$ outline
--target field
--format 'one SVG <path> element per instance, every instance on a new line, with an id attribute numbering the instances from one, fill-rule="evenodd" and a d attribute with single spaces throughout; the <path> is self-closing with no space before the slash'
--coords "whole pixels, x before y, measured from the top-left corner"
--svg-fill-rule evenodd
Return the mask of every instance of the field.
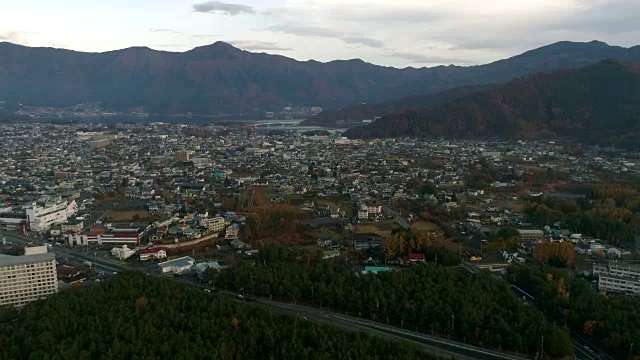
<path id="1" fill-rule="evenodd" d="M 443 232 L 442 228 L 441 227 L 434 223 L 425 221 L 417 221 L 412 224 L 412 230 L 422 231 L 439 232 Z"/>
<path id="2" fill-rule="evenodd" d="M 321 229 L 310 232 L 310 236 L 317 239 L 324 238 L 328 238 L 334 240 L 338 240 L 342 238 L 342 236 L 334 231 L 331 230 L 326 228 L 321 228 Z"/>
<path id="3" fill-rule="evenodd" d="M 374 234 L 381 237 L 386 237 L 391 235 L 391 231 L 395 226 L 395 221 L 383 221 L 378 223 L 374 223 L 360 224 L 356 225 L 355 232 L 357 234 Z"/>
<path id="4" fill-rule="evenodd" d="M 151 219 L 150 213 L 146 210 L 119 210 L 117 211 L 109 211 L 103 219 L 110 222 L 130 222 L 147 221 Z"/>

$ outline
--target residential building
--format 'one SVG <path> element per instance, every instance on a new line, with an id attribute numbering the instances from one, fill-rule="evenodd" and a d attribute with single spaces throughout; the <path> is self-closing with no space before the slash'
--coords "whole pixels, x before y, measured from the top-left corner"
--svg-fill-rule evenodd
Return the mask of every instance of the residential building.
<path id="1" fill-rule="evenodd" d="M 542 230 L 538 230 L 520 229 L 518 231 L 520 235 L 520 241 L 540 241 L 544 240 L 544 233 Z"/>
<path id="2" fill-rule="evenodd" d="M 53 253 L 46 252 L 46 245 L 44 251 L 38 251 L 34 254 L 21 256 L 10 256 L 0 254 L 0 306 L 5 305 L 23 306 L 29 302 L 44 298 L 57 292 L 58 287 L 56 270 L 55 257 Z"/>
<path id="3" fill-rule="evenodd" d="M 207 277 L 206 275 L 208 269 L 213 269 L 217 271 L 221 271 L 222 267 L 217 261 L 208 261 L 206 262 L 201 262 L 194 265 L 193 268 L 196 274 L 200 280 L 205 281 Z"/>
<path id="4" fill-rule="evenodd" d="M 61 229 L 62 233 L 76 233 L 81 232 L 84 226 L 82 225 L 84 225 L 83 221 L 77 221 L 74 219 L 70 219 L 65 223 L 61 225 Z"/>
<path id="5" fill-rule="evenodd" d="M 177 161 L 189 161 L 190 157 L 190 152 L 185 150 L 179 150 L 174 153 L 174 160 Z"/>
<path id="6" fill-rule="evenodd" d="M 208 228 L 206 229 L 210 232 L 220 232 L 224 230 L 225 226 L 225 220 L 222 216 L 218 216 L 210 219 L 204 219 L 200 221 L 200 225 L 203 227 Z"/>
<path id="7" fill-rule="evenodd" d="M 593 273 L 598 276 L 598 288 L 601 290 L 618 293 L 622 293 L 634 296 L 640 296 L 640 264 L 634 263 L 613 261 L 605 263 L 593 263 Z"/>
<path id="8" fill-rule="evenodd" d="M 141 249 L 138 251 L 139 255 L 141 261 L 152 260 L 157 260 L 166 259 L 167 257 L 167 253 L 165 249 L 161 247 L 150 247 L 152 248 Z"/>
<path id="9" fill-rule="evenodd" d="M 362 205 L 358 211 L 358 219 L 361 220 L 367 220 L 369 217 L 368 207 L 366 205 Z"/>
<path id="10" fill-rule="evenodd" d="M 234 238 L 238 236 L 239 235 L 239 231 L 240 229 L 238 224 L 234 223 L 235 224 L 231 224 L 226 230 L 225 237 L 228 238 Z"/>

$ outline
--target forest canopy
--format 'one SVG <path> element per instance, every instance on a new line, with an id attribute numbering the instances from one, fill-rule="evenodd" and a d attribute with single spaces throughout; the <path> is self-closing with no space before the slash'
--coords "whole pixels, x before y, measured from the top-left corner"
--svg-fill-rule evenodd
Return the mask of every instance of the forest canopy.
<path id="1" fill-rule="evenodd" d="M 108 282 L 82 289 L 73 289 L 25 306 L 19 314 L 8 308 L 0 308 L 0 359 L 67 359 L 72 360 L 95 359 L 217 359 L 221 360 L 256 359 L 328 359 L 437 359 L 412 346 L 371 337 L 363 334 L 345 332 L 331 326 L 313 324 L 296 318 L 275 315 L 254 307 L 232 303 L 228 298 L 209 294 L 166 279 L 156 279 L 136 273 L 123 273 Z"/>

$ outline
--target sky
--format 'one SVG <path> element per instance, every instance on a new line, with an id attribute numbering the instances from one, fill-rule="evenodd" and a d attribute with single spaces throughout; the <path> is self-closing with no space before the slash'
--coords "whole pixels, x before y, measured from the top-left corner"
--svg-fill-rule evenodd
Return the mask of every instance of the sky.
<path id="1" fill-rule="evenodd" d="M 135 46 L 143 46 L 166 51 L 185 51 L 195 47 L 223 41 L 245 50 L 278 54 L 301 60 L 314 59 L 320 61 L 359 58 L 375 64 L 398 67 L 416 67 L 454 64 L 463 66 L 481 64 L 516 55 L 528 50 L 563 40 L 578 41 L 600 40 L 610 44 L 627 47 L 640 44 L 640 0 L 228 0 L 222 1 L 188 0 L 4 0 L 0 12 L 0 40 L 31 46 L 45 46 L 92 52 L 100 52 Z"/>

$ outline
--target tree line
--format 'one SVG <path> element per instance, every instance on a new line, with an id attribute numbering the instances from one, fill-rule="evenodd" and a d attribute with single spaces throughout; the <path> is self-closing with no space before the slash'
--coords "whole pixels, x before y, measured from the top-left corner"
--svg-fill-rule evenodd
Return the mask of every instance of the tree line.
<path id="1" fill-rule="evenodd" d="M 322 260 L 321 255 L 278 246 L 264 246 L 253 264 L 245 262 L 223 270 L 218 273 L 212 271 L 209 275 L 218 287 L 236 291 L 242 289 L 249 294 L 294 302 L 301 302 L 318 307 L 324 307 L 426 333 L 454 338 L 471 344 L 532 355 L 541 351 L 541 336 L 545 337 L 545 353 L 549 356 L 559 358 L 573 353 L 571 341 L 566 332 L 549 324 L 546 319 L 537 312 L 523 304 L 511 291 L 506 284 L 495 279 L 489 274 L 470 274 L 459 268 L 447 268 L 430 264 L 413 266 L 406 270 L 364 275 L 358 273 L 349 267 L 332 260 Z"/>
<path id="2" fill-rule="evenodd" d="M 640 302 L 629 297 L 603 293 L 594 294 L 590 283 L 588 279 L 572 276 L 569 271 L 540 264 L 528 264 L 511 267 L 509 271 L 509 277 L 516 285 L 537 299 L 539 308 L 554 318 L 558 322 L 566 325 L 576 333 L 586 337 L 623 359 L 629 359 L 640 360 L 640 349 L 632 349 L 632 344 L 640 344 Z"/>
<path id="3" fill-rule="evenodd" d="M 138 273 L 122 273 L 110 281 L 84 289 L 73 289 L 27 305 L 19 313 L 11 308 L 0 308 L 0 359 L 67 359 L 71 360 L 94 359 L 214 359 L 219 360 L 256 359 L 320 359 L 324 360 L 343 359 L 385 359 L 396 360 L 439 359 L 407 344 L 388 341 L 363 334 L 345 332 L 331 326 L 313 324 L 297 318 L 275 315 L 252 306 L 235 304 L 221 295 L 213 295 L 164 279 L 151 278 Z"/>

